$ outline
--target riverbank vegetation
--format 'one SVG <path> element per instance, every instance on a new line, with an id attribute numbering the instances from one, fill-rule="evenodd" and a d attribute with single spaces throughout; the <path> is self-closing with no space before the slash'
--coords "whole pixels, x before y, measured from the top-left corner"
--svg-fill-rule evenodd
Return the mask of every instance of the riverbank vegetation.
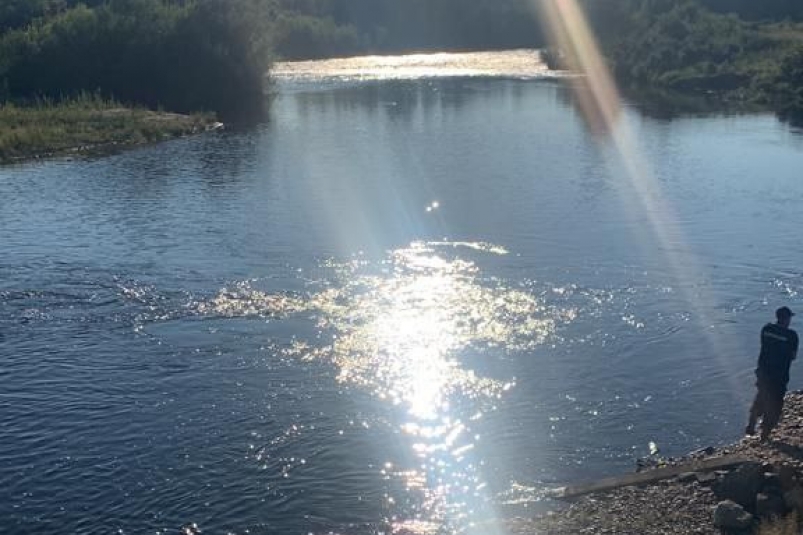
<path id="1" fill-rule="evenodd" d="M 582 0 L 616 77 L 627 91 L 642 94 L 661 94 L 669 97 L 716 96 L 716 100 L 734 105 L 777 110 L 783 117 L 803 121 L 803 4 L 790 0 Z M 275 44 L 278 56 L 288 59 L 303 59 L 363 53 L 376 53 L 434 49 L 464 50 L 547 46 L 536 4 L 525 0 L 479 0 L 469 3 L 457 0 L 278 0 Z"/>
<path id="2" fill-rule="evenodd" d="M 39 101 L 35 105 L 22 107 L 7 103 L 0 107 L 0 163 L 10 163 L 18 160 L 76 152 L 105 151 L 116 147 L 146 143 L 192 134 L 214 128 L 216 124 L 211 114 L 197 114 L 187 115 L 152 111 L 142 108 L 123 107 L 120 103 L 93 96 L 83 95 L 73 99 L 56 103 L 52 101 Z"/>
<path id="3" fill-rule="evenodd" d="M 6 10 L 0 13 L 0 28 L 7 28 L 0 38 L 0 97 L 5 101 L 19 102 L 39 98 L 58 100 L 85 92 L 99 93 L 102 97 L 175 112 L 214 111 L 226 116 L 258 108 L 264 101 L 265 76 L 270 60 L 270 4 L 262 0 L 110 0 L 103 2 L 78 3 L 73 0 L 7 0 Z"/>
<path id="4" fill-rule="evenodd" d="M 212 122 L 211 112 L 225 119 L 259 115 L 263 110 L 271 52 L 271 0 L 36 0 L 2 0 L 0 8 L 0 161 L 64 152 L 69 149 L 130 144 L 172 137 L 202 130 Z"/>
<path id="5" fill-rule="evenodd" d="M 790 0 L 580 0 L 587 11 L 615 75 L 626 90 L 641 94 L 661 94 L 669 97 L 716 96 L 717 101 L 754 108 L 774 109 L 786 118 L 803 118 L 803 4 Z M 479 0 L 468 3 L 458 0 L 277 0 L 279 18 L 276 27 L 276 53 L 286 59 L 303 59 L 363 53 L 376 53 L 434 49 L 464 50 L 546 46 L 545 32 L 533 3 L 525 0 Z"/>
<path id="6" fill-rule="evenodd" d="M 770 107 L 789 119 L 803 118 L 803 9 L 797 3 L 775 0 L 760 3 L 730 0 L 603 0 L 590 11 L 604 49 L 617 79 L 626 87 L 668 91 L 683 94 L 715 94 L 722 100 Z"/>
<path id="7" fill-rule="evenodd" d="M 178 112 L 205 110 L 231 115 L 263 103 L 272 58 L 307 59 L 370 53 L 397 53 L 402 51 L 492 49 L 541 46 L 544 42 L 533 11 L 526 0 L 377 0 L 4 0 L 0 5 L 0 100 L 17 102 L 35 98 L 57 99 L 87 91 L 126 102 Z"/>
<path id="8" fill-rule="evenodd" d="M 3 0 L 0 4 L 0 103 L 12 104 L 15 111 L 47 100 L 47 114 L 62 100 L 73 110 L 71 100 L 85 92 L 129 106 L 180 113 L 214 112 L 224 119 L 259 116 L 270 86 L 269 69 L 273 59 L 308 59 L 371 53 L 392 53 L 432 50 L 470 50 L 547 46 L 538 11 L 529 0 L 226 0 Z M 803 8 L 799 2 L 784 0 L 582 0 L 617 79 L 627 89 L 649 93 L 668 92 L 683 95 L 715 95 L 721 101 L 744 103 L 777 110 L 784 117 L 803 121 Z M 6 123 L 0 123 L 0 132 L 10 129 Z"/>
<path id="9" fill-rule="evenodd" d="M 541 47 L 545 42 L 541 28 L 537 21 L 537 13 L 527 0 L 386 0 L 277 0 L 279 17 L 277 21 L 276 53 L 284 59 L 302 59 L 370 53 L 393 53 L 432 50 L 478 50 Z"/>

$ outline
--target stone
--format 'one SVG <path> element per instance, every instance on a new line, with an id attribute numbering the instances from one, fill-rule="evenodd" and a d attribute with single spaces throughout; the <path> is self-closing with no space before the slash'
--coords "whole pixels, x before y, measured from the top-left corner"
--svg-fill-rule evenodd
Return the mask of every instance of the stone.
<path id="1" fill-rule="evenodd" d="M 755 462 L 748 462 L 731 471 L 726 475 L 717 480 L 712 487 L 715 494 L 722 500 L 732 500 L 746 509 L 750 511 L 755 511 L 756 496 L 762 489 L 764 481 L 764 468 L 761 463 Z"/>
<path id="2" fill-rule="evenodd" d="M 680 474 L 679 474 L 677 478 L 679 482 L 684 483 L 689 483 L 697 480 L 697 472 L 685 472 Z"/>
<path id="3" fill-rule="evenodd" d="M 782 496 L 771 494 L 759 493 L 756 497 L 756 514 L 761 517 L 767 518 L 782 517 L 787 511 L 786 505 Z"/>
<path id="4" fill-rule="evenodd" d="M 769 494 L 772 493 L 781 495 L 782 491 L 782 487 L 780 478 L 777 473 L 769 472 L 765 472 L 763 480 L 762 492 Z"/>
<path id="5" fill-rule="evenodd" d="M 783 489 L 788 491 L 794 488 L 797 477 L 797 472 L 794 467 L 787 463 L 784 463 L 778 467 L 778 474 L 781 485 Z"/>
<path id="6" fill-rule="evenodd" d="M 715 527 L 728 530 L 745 530 L 751 527 L 753 520 L 753 516 L 740 505 L 731 500 L 724 500 L 717 504 L 714 510 L 713 519 Z"/>
<path id="7" fill-rule="evenodd" d="M 797 511 L 799 513 L 803 513 L 803 487 L 797 485 L 783 494 L 784 503 L 789 509 Z"/>
<path id="8" fill-rule="evenodd" d="M 793 429 L 800 429 L 803 425 L 803 420 L 802 422 L 800 418 L 794 418 L 793 420 L 789 421 L 786 423 L 786 427 Z"/>
<path id="9" fill-rule="evenodd" d="M 701 485 L 706 486 L 710 486 L 717 481 L 717 474 L 708 472 L 710 473 L 697 473 L 696 476 L 697 482 Z"/>

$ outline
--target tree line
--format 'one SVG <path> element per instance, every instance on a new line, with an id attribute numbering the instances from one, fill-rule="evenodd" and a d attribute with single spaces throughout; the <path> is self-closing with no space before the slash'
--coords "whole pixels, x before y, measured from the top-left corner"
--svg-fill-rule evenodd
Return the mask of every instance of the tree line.
<path id="1" fill-rule="evenodd" d="M 532 0 L 233 0 L 0 0 L 0 101 L 22 101 L 40 98 L 58 99 L 87 92 L 129 103 L 179 112 L 209 110 L 229 116 L 261 106 L 269 80 L 266 74 L 273 59 L 305 59 L 368 53 L 541 47 L 547 44 Z M 803 2 L 793 0 L 582 0 L 617 77 L 626 84 L 642 84 L 683 91 L 722 91 L 738 97 L 773 103 L 790 109 L 803 108 L 799 77 L 803 69 Z"/>
<path id="2" fill-rule="evenodd" d="M 376 0 L 277 0 L 281 13 L 277 31 L 276 50 L 283 58 L 297 59 L 356 53 L 398 52 L 438 49 L 456 50 L 517 48 L 543 46 L 544 38 L 532 2 L 525 0 Z"/>
<path id="3" fill-rule="evenodd" d="M 42 98 L 57 100 L 88 92 L 129 103 L 181 112 L 206 110 L 232 115 L 260 105 L 264 98 L 264 78 L 271 59 L 270 25 L 272 4 L 261 0 L 117 0 L 78 2 L 67 0 L 3 0 L 0 16 L 0 97 L 5 101 L 23 101 Z"/>
<path id="4" fill-rule="evenodd" d="M 269 66 L 274 58 L 303 59 L 367 53 L 438 49 L 506 48 L 541 45 L 543 40 L 527 0 L 287 0 L 0 0 L 0 101 L 20 102 L 44 98 L 56 100 L 87 92 L 119 101 L 179 112 L 212 110 L 228 116 L 255 109 L 264 101 Z"/>
<path id="5" fill-rule="evenodd" d="M 724 99 L 772 107 L 788 117 L 803 116 L 803 4 L 797 0 L 765 0 L 758 2 L 743 0 L 595 0 L 588 3 L 591 16 L 595 22 L 602 45 L 616 78 L 625 86 L 689 93 L 718 94 Z"/>

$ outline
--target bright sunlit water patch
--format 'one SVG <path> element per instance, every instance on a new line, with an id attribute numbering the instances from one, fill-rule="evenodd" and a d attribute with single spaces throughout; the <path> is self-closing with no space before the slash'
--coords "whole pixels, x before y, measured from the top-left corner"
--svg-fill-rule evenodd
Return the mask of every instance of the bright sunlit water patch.
<path id="1" fill-rule="evenodd" d="M 265 317 L 282 316 L 302 310 L 305 305 L 302 299 L 288 295 L 272 293 L 254 289 L 249 281 L 241 281 L 227 288 L 221 289 L 215 297 L 210 300 L 197 302 L 192 306 L 198 314 L 213 314 L 226 317 L 236 317 L 259 316 Z"/>
<path id="2" fill-rule="evenodd" d="M 387 520 L 395 533 L 418 534 L 470 531 L 471 524 L 492 518 L 496 497 L 489 494 L 483 471 L 483 462 L 474 452 L 481 437 L 472 426 L 496 410 L 503 396 L 517 385 L 515 376 L 493 376 L 482 370 L 483 359 L 499 359 L 510 353 L 529 351 L 556 337 L 556 328 L 573 320 L 576 312 L 570 307 L 557 307 L 525 288 L 514 288 L 502 279 L 487 276 L 473 259 L 501 257 L 507 254 L 506 249 L 486 242 L 417 242 L 389 253 L 385 259 L 375 263 L 358 256 L 347 262 L 327 261 L 321 266 L 327 280 L 310 283 L 320 288 L 303 297 L 275 294 L 252 287 L 253 280 L 234 283 L 210 299 L 193 304 L 194 312 L 205 316 L 232 317 L 282 318 L 294 315 L 311 315 L 318 334 L 307 340 L 300 336 L 282 351 L 287 358 L 333 364 L 338 382 L 368 393 L 394 410 L 398 418 L 391 423 L 415 460 L 414 466 L 397 467 L 389 461 L 382 470 L 383 477 L 398 481 L 417 502 L 416 515 L 392 513 Z M 387 495 L 389 510 L 394 510 L 393 496 Z"/>
<path id="3" fill-rule="evenodd" d="M 487 364 L 530 358 L 558 346 L 573 354 L 595 351 L 616 340 L 616 335 L 588 326 L 602 318 L 618 318 L 623 331 L 644 331 L 644 317 L 634 313 L 630 302 L 641 293 L 666 293 L 666 288 L 639 287 L 633 282 L 617 291 L 531 280 L 515 283 L 490 273 L 490 267 L 513 256 L 506 248 L 487 242 L 455 241 L 419 241 L 374 260 L 359 253 L 347 260 L 324 260 L 307 278 L 307 291 L 290 294 L 263 289 L 266 282 L 256 279 L 231 283 L 207 299 L 192 303 L 190 313 L 221 318 L 247 318 L 269 322 L 309 322 L 310 329 L 297 330 L 291 341 L 274 349 L 288 362 L 319 363 L 332 370 L 332 378 L 349 390 L 369 397 L 389 411 L 390 417 L 363 420 L 357 425 L 385 427 L 414 461 L 399 463 L 389 454 L 380 474 L 396 490 L 385 493 L 388 529 L 397 534 L 461 533 L 493 533 L 493 518 L 499 518 L 498 508 L 524 507 L 544 501 L 553 486 L 550 482 L 522 482 L 514 479 L 502 484 L 488 469 L 488 449 L 482 431 L 490 421 L 505 418 L 502 410 L 519 388 L 519 379 L 508 368 Z M 273 459 L 275 466 L 265 462 L 275 445 L 255 446 L 255 460 L 262 471 L 273 468 L 291 476 L 301 467 L 292 460 L 305 458 L 293 452 Z M 629 399 L 581 403 L 575 397 L 565 396 L 573 410 L 595 418 L 607 410 L 632 410 Z M 566 414 L 549 418 L 552 439 L 566 424 Z M 528 390 L 538 383 L 537 376 L 522 380 Z"/>
<path id="4" fill-rule="evenodd" d="M 364 389 L 404 411 L 399 426 L 420 463 L 420 469 L 395 471 L 387 466 L 387 473 L 404 481 L 409 491 L 422 494 L 422 517 L 392 519 L 395 531 L 401 533 L 433 533 L 447 526 L 447 530 L 464 531 L 489 504 L 481 468 L 473 453 L 478 437 L 472 431 L 471 422 L 494 410 L 496 401 L 515 385 L 515 377 L 489 377 L 477 372 L 463 361 L 464 351 L 506 352 L 536 347 L 554 334 L 557 322 L 565 321 L 570 315 L 557 313 L 532 294 L 507 287 L 504 282 L 485 280 L 476 264 L 459 256 L 462 249 L 490 255 L 506 254 L 504 248 L 482 243 L 419 242 L 392 252 L 379 269 L 367 262 L 356 261 L 332 266 L 343 282 L 312 296 L 308 307 L 319 312 L 319 328 L 335 334 L 329 347 L 312 349 L 308 342 L 298 341 L 289 352 L 301 358 L 325 359 L 336 366 L 340 382 Z"/>
<path id="5" fill-rule="evenodd" d="M 554 77 L 560 75 L 555 71 L 551 71 L 542 60 L 538 50 L 523 49 L 521 50 L 488 52 L 415 54 L 391 56 L 365 56 L 324 60 L 276 63 L 270 74 L 280 80 L 307 81 L 319 81 L 329 79 L 348 81 L 375 80 L 400 80 L 430 78 L 463 77 L 486 77 L 528 79 Z"/>
<path id="6" fill-rule="evenodd" d="M 435 416 L 445 409 L 451 394 L 459 392 L 473 396 L 494 397 L 511 385 L 479 376 L 461 365 L 458 354 L 466 348 L 526 349 L 542 343 L 552 333 L 559 318 L 536 297 L 523 291 L 506 287 L 503 282 L 485 282 L 474 263 L 446 253 L 462 245 L 445 242 L 420 243 L 392 252 L 380 273 L 372 272 L 372 267 L 357 263 L 343 264 L 340 268 L 350 273 L 348 282 L 313 296 L 310 306 L 321 311 L 321 326 L 339 333 L 330 349 L 332 361 L 338 365 L 341 381 L 365 386 L 396 404 L 406 404 L 413 416 L 427 419 Z M 503 249 L 487 244 L 471 243 L 467 247 L 499 255 Z"/>

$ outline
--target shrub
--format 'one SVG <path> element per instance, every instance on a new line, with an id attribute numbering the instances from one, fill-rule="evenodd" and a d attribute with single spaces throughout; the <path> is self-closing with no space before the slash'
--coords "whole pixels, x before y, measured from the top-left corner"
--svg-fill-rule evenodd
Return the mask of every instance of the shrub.
<path id="1" fill-rule="evenodd" d="M 26 99 L 41 97 L 60 99 L 88 91 L 130 102 L 177 111 L 212 110 L 226 115 L 261 107 L 266 74 L 270 64 L 270 4 L 265 0 L 190 0 L 179 2 L 160 0 L 111 0 L 95 9 L 79 5 L 48 18 L 38 19 L 25 28 L 8 32 L 0 38 L 0 75 L 5 98 Z"/>

